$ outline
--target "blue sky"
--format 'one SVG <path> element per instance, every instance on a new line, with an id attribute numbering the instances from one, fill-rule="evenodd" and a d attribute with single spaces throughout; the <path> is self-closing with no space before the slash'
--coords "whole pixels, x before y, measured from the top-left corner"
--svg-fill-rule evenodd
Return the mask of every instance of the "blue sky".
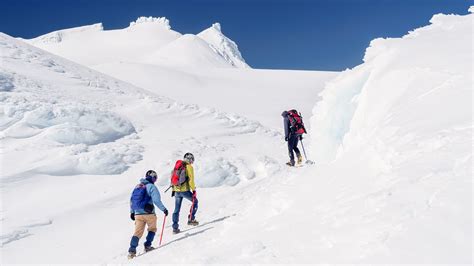
<path id="1" fill-rule="evenodd" d="M 473 1 L 465 0 L 311 0 L 176 0 L 172 1 L 152 0 L 53 0 L 1 0 L 0 5 L 0 31 L 16 37 L 30 38 L 60 29 L 102 22 L 106 29 L 123 28 L 140 16 L 166 16 L 170 21 L 173 29 L 182 33 L 197 33 L 216 22 L 221 22 L 223 32 L 237 43 L 246 61 L 255 68 L 322 70 L 341 70 L 361 64 L 365 49 L 371 40 L 378 37 L 400 37 L 415 28 L 427 25 L 433 14 L 444 13 L 467 14 L 468 5 L 474 5 Z"/>

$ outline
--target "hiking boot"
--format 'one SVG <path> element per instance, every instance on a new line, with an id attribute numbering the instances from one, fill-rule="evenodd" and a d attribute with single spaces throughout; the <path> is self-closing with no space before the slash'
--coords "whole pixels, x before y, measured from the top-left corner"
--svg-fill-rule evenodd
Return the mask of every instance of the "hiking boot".
<path id="1" fill-rule="evenodd" d="M 195 220 L 188 220 L 188 225 L 192 225 L 195 226 L 199 225 L 199 222 L 198 221 L 194 219 Z"/>
<path id="2" fill-rule="evenodd" d="M 173 229 L 173 233 L 176 234 L 180 233 L 180 229 L 178 227 L 177 229 Z"/>
<path id="3" fill-rule="evenodd" d="M 128 257 L 128 259 L 132 259 L 136 257 L 136 252 L 129 252 Z"/>
<path id="4" fill-rule="evenodd" d="M 290 161 L 291 162 L 287 162 L 286 165 L 294 167 L 293 166 L 296 164 L 294 162 Z"/>
<path id="5" fill-rule="evenodd" d="M 301 155 L 298 155 L 297 158 L 297 162 L 298 164 L 302 164 L 303 160 L 303 159 Z"/>
<path id="6" fill-rule="evenodd" d="M 145 246 L 145 252 L 147 252 L 151 251 L 155 249 L 153 246 Z"/>

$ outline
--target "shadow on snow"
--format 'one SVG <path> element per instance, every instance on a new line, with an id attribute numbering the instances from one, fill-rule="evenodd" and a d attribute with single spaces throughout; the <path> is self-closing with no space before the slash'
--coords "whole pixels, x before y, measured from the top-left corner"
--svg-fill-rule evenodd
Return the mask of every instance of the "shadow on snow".
<path id="1" fill-rule="evenodd" d="M 137 257 L 139 257 L 146 254 L 151 252 L 162 248 L 176 242 L 181 241 L 188 238 L 193 236 L 198 235 L 207 231 L 214 228 L 215 227 L 209 227 L 202 230 L 192 233 L 186 233 L 185 235 L 164 244 L 151 251 L 144 253 L 138 254 Z M 223 221 L 224 220 L 236 215 L 237 214 L 232 214 L 234 215 L 230 215 L 219 218 L 199 225 L 192 228 L 187 229 L 180 232 L 180 234 L 184 233 L 188 231 L 192 230 L 211 224 Z"/>

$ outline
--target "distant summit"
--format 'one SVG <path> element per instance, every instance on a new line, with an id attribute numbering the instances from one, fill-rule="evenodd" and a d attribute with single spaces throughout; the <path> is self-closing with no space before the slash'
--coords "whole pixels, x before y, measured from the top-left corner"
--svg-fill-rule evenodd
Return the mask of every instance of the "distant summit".
<path id="1" fill-rule="evenodd" d="M 245 61 L 240 52 L 236 43 L 224 35 L 222 32 L 220 23 L 214 23 L 211 27 L 203 31 L 197 35 L 208 43 L 214 48 L 215 48 L 217 53 L 221 55 L 224 59 L 232 65 L 239 68 L 249 68 L 248 64 Z"/>
<path id="2" fill-rule="evenodd" d="M 173 30 L 168 19 L 164 17 L 139 17 L 126 28 L 114 30 L 104 30 L 102 23 L 60 30 L 56 31 L 25 41 L 44 50 L 82 64 L 92 67 L 104 64 L 124 62 L 135 63 L 142 63 L 167 66 L 192 67 L 231 68 L 249 68 L 238 49 L 237 44 L 223 34 L 219 23 L 215 23 L 210 27 L 197 35 L 189 34 L 184 35 Z"/>

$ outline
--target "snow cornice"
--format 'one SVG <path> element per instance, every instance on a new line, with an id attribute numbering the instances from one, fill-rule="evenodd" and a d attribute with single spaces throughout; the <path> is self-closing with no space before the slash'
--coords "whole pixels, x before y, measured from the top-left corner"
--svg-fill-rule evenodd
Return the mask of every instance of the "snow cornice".
<path id="1" fill-rule="evenodd" d="M 153 24 L 162 26 L 167 29 L 171 29 L 169 21 L 166 17 L 146 17 L 142 16 L 138 18 L 137 19 L 137 20 L 133 22 L 130 22 L 130 26 L 128 27 L 133 27 L 142 24 Z"/>

